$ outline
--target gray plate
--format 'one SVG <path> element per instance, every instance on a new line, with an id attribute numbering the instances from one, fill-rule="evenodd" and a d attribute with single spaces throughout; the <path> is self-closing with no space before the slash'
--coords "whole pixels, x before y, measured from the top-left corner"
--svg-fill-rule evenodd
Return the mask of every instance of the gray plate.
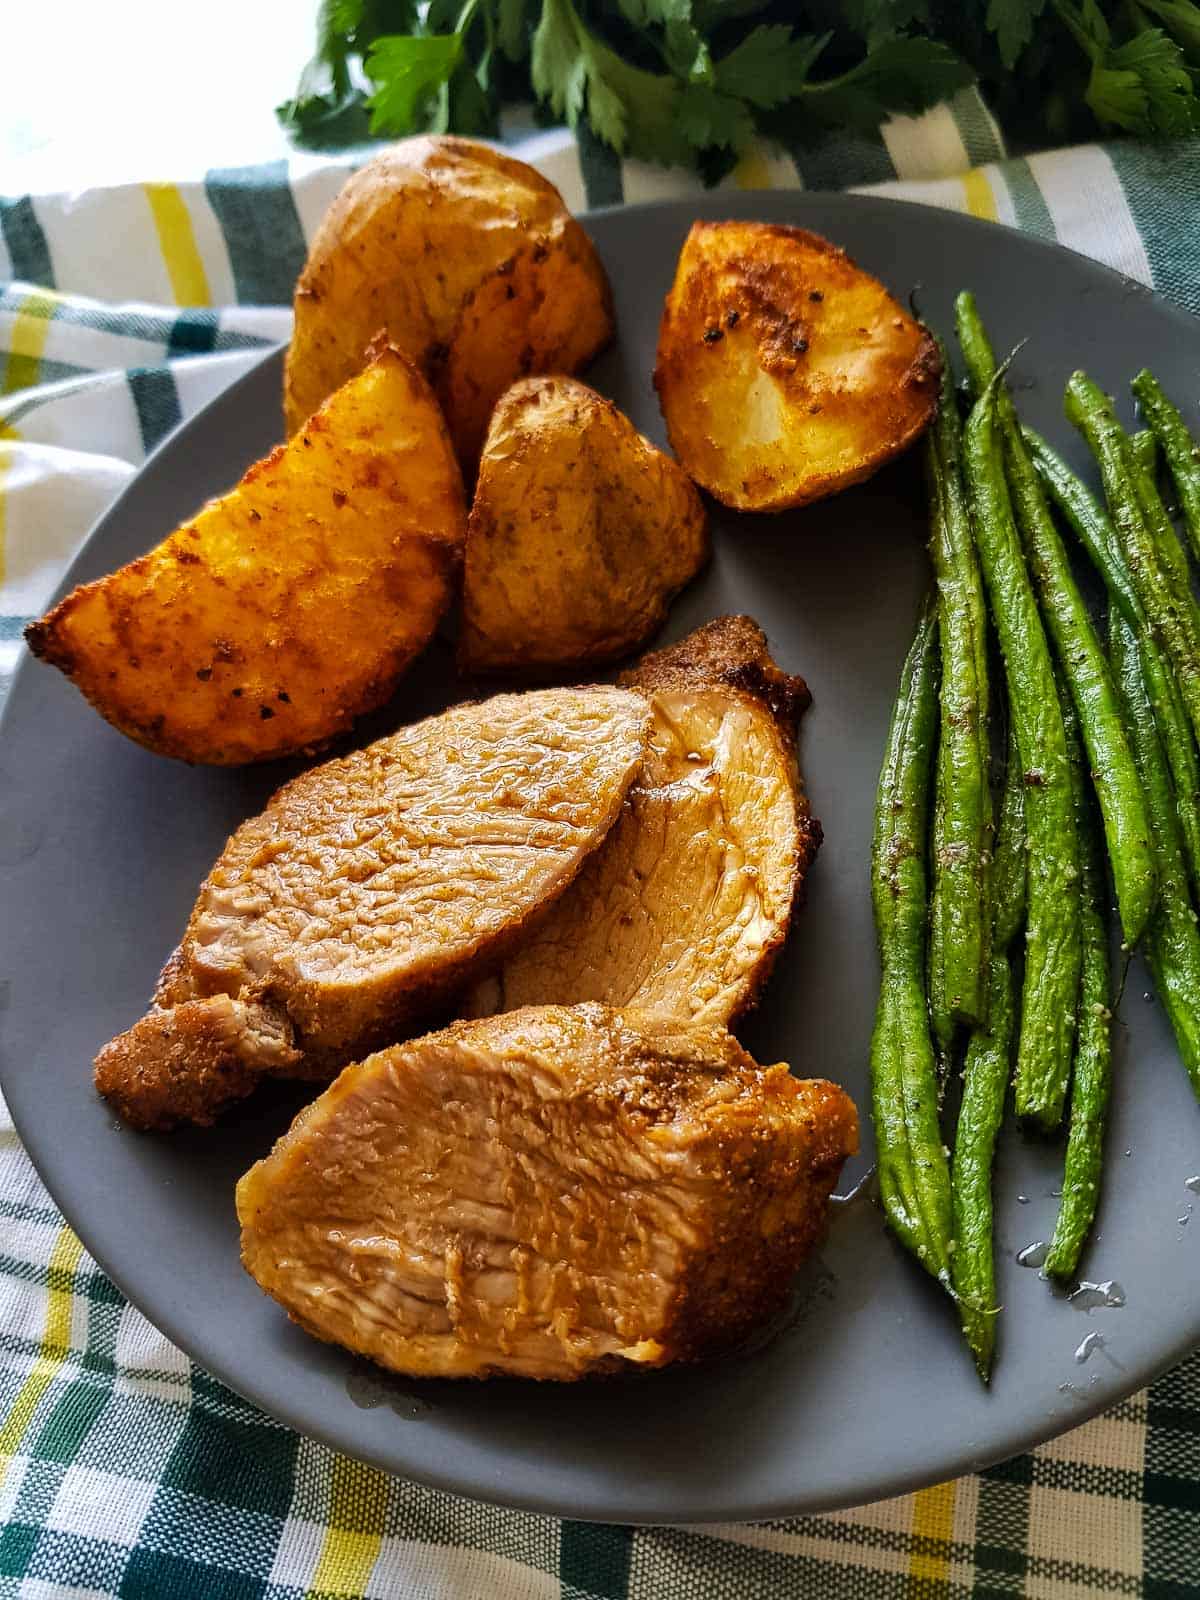
<path id="1" fill-rule="evenodd" d="M 296 1330 L 239 1268 L 232 1184 L 286 1126 L 300 1094 L 259 1099 L 216 1131 L 151 1139 L 121 1130 L 90 1088 L 95 1049 L 140 1014 L 162 961 L 177 940 L 199 882 L 233 825 L 258 808 L 285 770 L 194 770 L 148 755 L 105 725 L 58 674 L 26 660 L 13 687 L 0 741 L 0 970 L 9 999 L 0 1023 L 4 1091 L 34 1161 L 63 1212 L 126 1295 L 203 1366 L 280 1419 L 355 1456 L 430 1484 L 509 1505 L 591 1519 L 685 1521 L 776 1517 L 889 1496 L 996 1461 L 1066 1429 L 1144 1383 L 1200 1341 L 1200 1218 L 1188 1229 L 1188 1177 L 1200 1172 L 1200 1115 L 1143 972 L 1135 962 L 1125 994 L 1103 1203 L 1085 1275 L 1122 1285 L 1126 1306 L 1083 1311 L 1014 1260 L 1052 1227 L 1062 1152 L 1005 1135 L 998 1163 L 998 1271 L 1005 1309 L 994 1385 L 982 1390 L 961 1343 L 950 1304 L 891 1242 L 868 1195 L 838 1210 L 823 1254 L 801 1275 L 793 1317 L 774 1343 L 706 1368 L 566 1387 L 503 1381 L 482 1386 L 394 1381 Z M 815 698 L 803 734 L 803 761 L 826 836 L 804 912 L 745 1040 L 758 1056 L 843 1082 L 867 1115 L 867 1051 L 877 976 L 866 879 L 871 805 L 892 695 L 926 574 L 918 464 L 910 458 L 852 493 L 799 513 L 757 520 L 715 510 L 716 559 L 672 611 L 669 637 L 724 611 L 748 611 L 763 624 L 783 665 L 807 676 Z M 1071 253 L 946 212 L 866 198 L 754 194 L 598 214 L 587 222 L 613 279 L 621 340 L 589 375 L 656 440 L 664 436 L 650 381 L 659 310 L 685 230 L 695 215 L 791 220 L 826 233 L 947 332 L 955 290 L 972 285 L 1000 349 L 1029 338 L 1013 370 L 1025 415 L 1083 464 L 1059 405 L 1065 376 L 1080 363 L 1125 401 L 1127 377 L 1148 361 L 1174 395 L 1193 397 L 1200 368 L 1200 326 L 1139 287 Z M 143 551 L 280 437 L 280 358 L 274 354 L 165 444 L 98 527 L 63 587 L 95 577 Z M 438 642 L 363 738 L 442 705 L 454 694 L 448 646 Z M 1106 1343 L 1082 1365 L 1074 1352 L 1096 1330 Z M 862 1155 L 847 1173 L 847 1188 L 872 1160 L 867 1125 Z"/>

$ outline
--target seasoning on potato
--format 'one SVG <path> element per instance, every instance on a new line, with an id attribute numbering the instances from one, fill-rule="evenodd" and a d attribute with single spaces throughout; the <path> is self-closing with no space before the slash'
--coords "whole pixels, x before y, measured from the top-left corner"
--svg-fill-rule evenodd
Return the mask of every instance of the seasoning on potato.
<path id="1" fill-rule="evenodd" d="M 207 504 L 152 551 L 105 578 L 76 589 L 25 633 L 32 652 L 61 669 L 114 727 L 156 752 L 196 763 L 231 765 L 315 750 L 390 696 L 400 675 L 427 642 L 454 592 L 465 537 L 466 513 L 461 476 L 445 423 L 429 385 L 405 355 L 386 344 L 376 349 L 367 369 L 336 392 L 289 442 L 249 468 L 236 488 Z"/>
<path id="2" fill-rule="evenodd" d="M 829 241 L 798 228 L 760 223 L 694 223 L 683 246 L 660 326 L 655 382 L 672 447 L 688 473 L 719 500 L 740 511 L 774 511 L 806 504 L 860 482 L 914 442 L 932 418 L 937 403 L 940 362 L 934 339 L 878 282 Z"/>
<path id="3" fill-rule="evenodd" d="M 468 528 L 459 663 L 465 672 L 549 675 L 561 669 L 599 665 L 630 653 L 663 625 L 671 597 L 698 572 L 708 555 L 707 518 L 698 492 L 678 464 L 651 444 L 614 405 L 581 382 L 567 377 L 544 377 L 514 383 L 495 408 L 484 449 Z"/>
<path id="4" fill-rule="evenodd" d="M 285 371 L 285 412 L 289 434 L 337 387 L 361 368 L 368 343 L 380 330 L 419 365 L 439 394 L 463 467 L 473 472 L 495 400 L 515 379 L 529 374 L 579 371 L 609 342 L 614 330 L 609 284 L 590 239 L 566 209 L 556 188 L 528 165 L 472 140 L 448 137 L 414 137 L 384 150 L 349 178 L 316 232 L 295 296 L 295 328 Z"/>

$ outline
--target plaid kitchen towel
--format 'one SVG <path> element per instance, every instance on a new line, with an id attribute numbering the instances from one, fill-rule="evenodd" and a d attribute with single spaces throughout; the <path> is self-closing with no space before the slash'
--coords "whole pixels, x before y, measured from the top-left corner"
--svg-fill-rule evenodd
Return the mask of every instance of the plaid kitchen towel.
<path id="1" fill-rule="evenodd" d="M 1076 1432 L 992 1470 L 886 1503 L 781 1523 L 692 1529 L 600 1527 L 478 1506 L 359 1465 L 276 1424 L 209 1378 L 122 1300 L 51 1205 L 7 1121 L 0 1126 L 0 1597 L 177 1600 L 372 1596 L 384 1600 L 747 1600 L 751 1597 L 1085 1596 L 1200 1597 L 1200 1356 Z M 25 621 L 42 610 L 89 527 L 163 437 L 289 333 L 291 287 L 316 224 L 355 158 L 297 157 L 271 165 L 74 192 L 0 198 L 0 695 L 12 673 Z M 845 139 L 747 158 L 728 181 L 739 187 L 858 187 L 964 210 L 1063 241 L 1200 312 L 1200 144 L 1089 146 L 1013 160 L 980 98 L 968 91 L 922 118 L 895 118 L 873 139 Z M 574 209 L 690 193 L 686 176 L 619 162 L 603 149 L 554 130 L 515 142 L 515 148 L 556 182 Z"/>

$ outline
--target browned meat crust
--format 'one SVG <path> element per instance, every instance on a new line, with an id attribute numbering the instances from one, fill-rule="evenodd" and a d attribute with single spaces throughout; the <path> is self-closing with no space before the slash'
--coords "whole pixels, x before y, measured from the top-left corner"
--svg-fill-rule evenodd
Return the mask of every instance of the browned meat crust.
<path id="1" fill-rule="evenodd" d="M 166 965 L 151 1014 L 102 1051 L 96 1063 L 96 1085 L 136 1127 L 167 1128 L 180 1121 L 209 1122 L 267 1071 L 328 1080 L 345 1062 L 411 1031 L 485 962 L 505 957 L 530 924 L 565 889 L 615 821 L 645 752 L 649 712 L 639 695 L 617 688 L 541 690 L 460 706 L 302 775 L 279 790 L 263 812 L 236 830 L 202 888 L 180 948 Z"/>
<path id="2" fill-rule="evenodd" d="M 760 1068 L 725 1031 L 585 1006 L 533 1008 L 454 1026 L 350 1066 L 237 1187 L 244 1265 L 303 1327 L 403 1373 L 480 1378 L 497 1372 L 560 1381 L 599 1371 L 699 1359 L 735 1345 L 782 1306 L 795 1270 L 824 1230 L 829 1195 L 858 1138 L 855 1107 L 836 1085 L 794 1079 L 784 1066 Z"/>
<path id="3" fill-rule="evenodd" d="M 258 1004 L 219 995 L 201 999 L 190 999 L 166 1009 L 155 1009 L 101 1050 L 95 1061 L 95 1084 L 125 1120 L 140 1128 L 169 1127 L 184 1120 L 207 1126 L 229 1106 L 249 1094 L 264 1074 L 302 1076 L 304 1063 L 285 1018 Z"/>

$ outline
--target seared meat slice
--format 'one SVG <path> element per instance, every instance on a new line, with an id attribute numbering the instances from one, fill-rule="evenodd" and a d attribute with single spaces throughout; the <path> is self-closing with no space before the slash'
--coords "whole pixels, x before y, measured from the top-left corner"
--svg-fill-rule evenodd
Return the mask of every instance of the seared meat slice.
<path id="1" fill-rule="evenodd" d="M 819 824 L 809 815 L 797 764 L 794 727 L 809 695 L 802 679 L 785 676 L 771 660 L 762 631 L 747 617 L 727 617 L 711 622 L 668 649 L 650 655 L 620 681 L 646 695 L 654 711 L 649 753 L 617 826 L 554 910 L 493 976 L 482 981 L 463 1002 L 466 1015 L 483 1015 L 527 1005 L 593 1000 L 707 1022 L 729 1022 L 753 1002 L 787 933 L 795 899 L 821 839 Z"/>
<path id="2" fill-rule="evenodd" d="M 498 1373 L 562 1380 L 628 1364 L 649 1367 L 702 1357 L 734 1344 L 783 1305 L 791 1276 L 823 1231 L 829 1194 L 858 1139 L 854 1104 L 834 1084 L 793 1079 L 784 1065 L 761 1069 L 721 1027 L 698 1028 L 589 1005 L 534 1008 L 451 1027 L 351 1065 L 237 1186 L 243 1264 L 304 1328 L 405 1374 L 476 1378 Z"/>
<path id="3" fill-rule="evenodd" d="M 456 707 L 297 777 L 235 832 L 201 890 L 182 944 L 163 972 L 152 1013 L 105 1048 L 96 1060 L 96 1085 L 136 1126 L 165 1128 L 182 1119 L 206 1123 L 268 1071 L 326 1080 L 347 1061 L 399 1036 L 483 964 L 502 955 L 536 914 L 564 890 L 612 825 L 645 753 L 649 711 L 641 696 L 617 687 L 536 691 Z"/>

